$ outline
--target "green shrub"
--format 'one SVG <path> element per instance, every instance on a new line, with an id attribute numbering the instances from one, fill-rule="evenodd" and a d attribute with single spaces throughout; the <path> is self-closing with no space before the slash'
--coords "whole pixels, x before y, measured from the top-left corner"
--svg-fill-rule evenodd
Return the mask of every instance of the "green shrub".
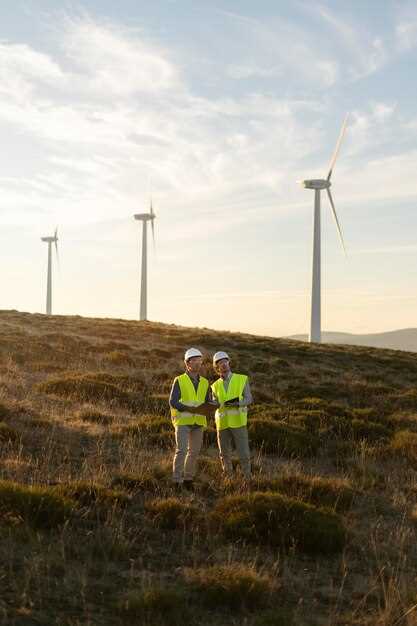
<path id="1" fill-rule="evenodd" d="M 346 480 L 335 478 L 310 477 L 302 474 L 293 474 L 270 479 L 266 478 L 259 478 L 254 484 L 257 491 L 276 491 L 284 495 L 306 501 L 316 506 L 330 508 L 339 511 L 348 509 L 352 504 L 355 492 Z"/>
<path id="2" fill-rule="evenodd" d="M 146 503 L 145 508 L 156 526 L 163 529 L 171 529 L 182 528 L 196 520 L 198 516 L 198 509 L 190 503 L 184 502 L 177 498 L 172 497 L 170 498 L 164 498 L 156 499 Z"/>
<path id="3" fill-rule="evenodd" d="M 10 481 L 2 480 L 0 483 L 0 517 L 19 519 L 36 529 L 46 529 L 53 528 L 63 523 L 73 515 L 73 505 L 70 500 L 62 495 L 56 493 L 52 488 L 48 488 L 37 486 L 29 487 Z"/>
<path id="4" fill-rule="evenodd" d="M 186 569 L 184 573 L 185 582 L 198 594 L 198 599 L 208 608 L 226 608 L 234 611 L 241 610 L 255 610 L 263 607 L 267 604 L 274 587 L 272 580 L 266 575 L 261 575 L 253 568 L 241 564 L 217 565 L 203 568 Z"/>
<path id="5" fill-rule="evenodd" d="M 19 433 L 13 428 L 9 426 L 5 423 L 4 422 L 0 422 L 0 442 L 14 442 L 18 440 L 19 438 Z"/>
<path id="6" fill-rule="evenodd" d="M 318 449 L 318 439 L 312 435 L 305 432 L 300 429 L 293 428 L 282 423 L 259 419 L 254 419 L 249 422 L 248 429 L 250 441 L 253 446 L 262 448 L 267 453 L 279 451 L 285 454 L 290 455 L 303 456 L 312 454 Z"/>
<path id="7" fill-rule="evenodd" d="M 213 518 L 221 532 L 227 537 L 233 540 L 244 540 L 262 545 L 267 544 L 287 547 L 293 545 L 305 552 L 329 554 L 340 551 L 344 546 L 346 534 L 343 524 L 339 516 L 325 509 L 320 509 L 292 498 L 270 492 L 256 492 L 246 495 L 228 496 L 218 501 L 213 512 Z"/>
<path id="8" fill-rule="evenodd" d="M 171 473 L 171 466 L 164 467 L 156 465 L 145 470 L 140 474 L 135 475 L 127 473 L 122 473 L 116 474 L 112 482 L 112 487 L 119 487 L 133 491 L 148 491 L 155 492 L 166 486 L 170 483 Z"/>
<path id="9" fill-rule="evenodd" d="M 129 618 L 129 624 L 131 619 L 138 619 L 141 626 L 182 626 L 182 624 L 187 623 L 188 608 L 184 594 L 177 590 L 168 588 L 165 586 L 157 585 L 140 590 L 132 590 L 127 593 L 119 600 L 118 605 L 119 612 Z"/>

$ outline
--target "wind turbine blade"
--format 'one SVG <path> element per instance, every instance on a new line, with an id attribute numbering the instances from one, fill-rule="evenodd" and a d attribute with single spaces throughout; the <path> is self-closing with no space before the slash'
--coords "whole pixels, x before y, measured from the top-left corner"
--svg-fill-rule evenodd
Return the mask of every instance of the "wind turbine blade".
<path id="1" fill-rule="evenodd" d="M 151 220 L 151 223 L 152 235 L 153 242 L 154 252 L 156 248 L 155 238 L 154 221 L 154 216 Z"/>
<path id="2" fill-rule="evenodd" d="M 326 189 L 331 206 L 333 215 L 335 220 L 339 236 L 345 255 L 347 256 L 347 254 L 341 228 L 338 219 L 335 207 L 331 193 L 329 188 L 326 188 Z"/>
<path id="3" fill-rule="evenodd" d="M 60 262 L 58 248 L 58 227 L 56 227 L 54 235 L 54 241 L 56 254 L 58 267 L 60 266 Z"/>
<path id="4" fill-rule="evenodd" d="M 57 241 L 57 239 L 55 239 L 55 248 L 57 260 L 58 267 L 60 268 L 60 260 L 58 248 Z"/>
<path id="5" fill-rule="evenodd" d="M 349 115 L 348 113 L 345 117 L 339 136 L 330 164 L 330 166 L 327 178 L 328 182 L 330 180 L 340 148 L 346 129 Z"/>

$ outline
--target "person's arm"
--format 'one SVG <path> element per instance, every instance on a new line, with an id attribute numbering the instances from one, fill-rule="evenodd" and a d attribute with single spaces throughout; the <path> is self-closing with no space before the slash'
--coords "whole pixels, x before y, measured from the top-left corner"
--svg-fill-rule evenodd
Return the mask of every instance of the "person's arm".
<path id="1" fill-rule="evenodd" d="M 249 383 L 249 379 L 247 379 L 243 392 L 243 397 L 241 401 L 240 399 L 239 405 L 242 406 L 246 406 L 250 405 L 253 401 L 253 397 L 251 392 Z"/>
<path id="2" fill-rule="evenodd" d="M 206 403 L 215 404 L 213 405 L 219 406 L 219 404 L 210 386 L 209 386 L 206 393 L 205 402 Z"/>
<path id="3" fill-rule="evenodd" d="M 178 380 L 175 380 L 172 386 L 170 394 L 169 401 L 170 406 L 174 408 L 180 412 L 188 411 L 191 409 L 180 402 L 181 393 L 179 384 Z"/>

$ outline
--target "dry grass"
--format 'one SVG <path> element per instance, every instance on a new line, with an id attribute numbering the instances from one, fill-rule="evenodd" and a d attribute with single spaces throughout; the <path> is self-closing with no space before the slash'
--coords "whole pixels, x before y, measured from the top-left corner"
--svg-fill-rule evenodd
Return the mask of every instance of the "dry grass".
<path id="1" fill-rule="evenodd" d="M 2 583 L 0 625 L 52 625 L 75 626 L 140 623 L 148 626 L 176 624 L 230 626 L 243 623 L 247 626 L 387 626 L 416 624 L 415 572 L 417 568 L 417 549 L 414 541 L 417 445 L 416 354 L 329 345 L 315 346 L 277 339 L 155 324 L 0 312 L 0 575 Z M 174 437 L 167 405 L 170 382 L 181 371 L 184 348 L 194 344 L 205 351 L 208 377 L 213 380 L 209 357 L 219 347 L 231 353 L 235 369 L 249 374 L 256 403 L 249 412 L 251 447 L 256 471 L 249 492 L 238 478 L 223 482 L 212 423 L 206 433 L 194 493 L 173 491 L 170 478 Z"/>

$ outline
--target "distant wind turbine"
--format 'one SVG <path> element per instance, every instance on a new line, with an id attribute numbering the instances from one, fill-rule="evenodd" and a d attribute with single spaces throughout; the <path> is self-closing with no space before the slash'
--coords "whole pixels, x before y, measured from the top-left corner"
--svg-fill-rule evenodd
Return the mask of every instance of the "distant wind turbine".
<path id="1" fill-rule="evenodd" d="M 326 179 L 320 179 L 306 180 L 302 181 L 303 186 L 308 189 L 314 189 L 315 193 L 314 207 L 313 250 L 312 285 L 311 312 L 311 320 L 309 341 L 321 343 L 321 227 L 320 223 L 321 191 L 325 189 L 327 193 L 338 232 L 343 249 L 346 255 L 346 250 L 341 229 L 337 215 L 332 195 L 330 191 L 331 179 L 336 160 L 338 156 L 341 144 L 346 130 L 348 115 L 346 115 L 339 136 L 330 164 L 329 172 Z"/>
<path id="2" fill-rule="evenodd" d="M 154 212 L 151 197 L 150 204 L 150 212 L 148 213 L 135 214 L 133 219 L 142 221 L 142 251 L 141 274 L 140 306 L 140 315 L 139 319 L 142 321 L 147 319 L 147 224 L 149 220 L 151 223 L 153 242 L 155 247 L 155 242 L 154 221 L 156 217 Z"/>
<path id="3" fill-rule="evenodd" d="M 58 244 L 57 246 L 58 238 L 58 229 L 56 228 L 53 236 L 45 237 L 41 237 L 41 240 L 48 243 L 48 258 L 47 281 L 46 313 L 48 315 L 52 315 L 52 243 L 56 244 L 55 245 L 56 254 L 58 263 L 59 263 Z"/>

